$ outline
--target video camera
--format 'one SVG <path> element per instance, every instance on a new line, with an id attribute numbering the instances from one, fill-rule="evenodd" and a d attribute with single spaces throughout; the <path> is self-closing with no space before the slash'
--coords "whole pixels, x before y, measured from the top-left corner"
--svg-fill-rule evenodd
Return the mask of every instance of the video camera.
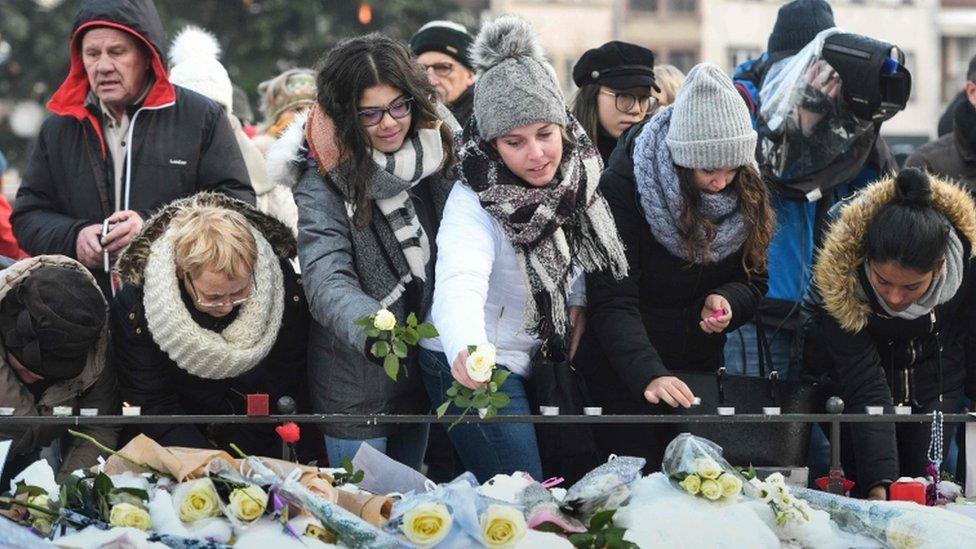
<path id="1" fill-rule="evenodd" d="M 904 54 L 899 48 L 883 41 L 851 33 L 838 33 L 827 37 L 823 45 L 821 55 L 839 75 L 842 81 L 842 96 L 850 111 L 859 118 L 866 121 L 887 120 L 906 107 L 911 91 L 911 74 L 904 66 Z"/>

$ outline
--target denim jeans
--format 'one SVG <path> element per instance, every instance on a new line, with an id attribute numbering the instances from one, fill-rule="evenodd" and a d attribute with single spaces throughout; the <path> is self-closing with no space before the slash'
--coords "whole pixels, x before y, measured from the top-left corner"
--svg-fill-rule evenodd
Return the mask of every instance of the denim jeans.
<path id="1" fill-rule="evenodd" d="M 360 447 L 364 443 L 368 444 L 396 461 L 420 471 L 427 444 L 429 429 L 429 424 L 410 425 L 404 430 L 390 436 L 361 440 L 343 439 L 325 436 L 326 449 L 331 467 L 342 467 L 342 462 L 344 458 L 352 459 Z"/>
<path id="2" fill-rule="evenodd" d="M 741 326 L 738 330 L 728 333 L 724 350 L 725 366 L 728 374 L 759 376 L 759 360 L 757 342 L 758 337 L 755 324 L 750 322 Z M 793 358 L 800 355 L 794 353 L 795 331 L 781 328 L 777 333 L 773 328 L 764 326 L 764 332 L 768 340 L 771 360 L 774 368 L 778 371 L 781 379 L 791 379 L 800 373 L 796 371 L 797 361 Z"/>
<path id="3" fill-rule="evenodd" d="M 525 471 L 535 479 L 542 480 L 542 468 L 533 424 L 478 423 L 474 424 L 459 424 L 449 431 L 448 435 L 457 451 L 465 468 L 471 471 L 482 484 L 497 474 L 510 474 L 516 471 Z M 432 404 L 436 409 L 444 400 L 444 395 L 454 381 L 448 359 L 444 354 L 421 348 L 420 361 L 424 382 Z M 499 389 L 510 396 L 510 404 L 500 409 L 498 415 L 526 415 L 531 414 L 523 378 L 512 373 Z M 448 410 L 447 414 L 459 414 L 461 410 L 452 405 Z"/>

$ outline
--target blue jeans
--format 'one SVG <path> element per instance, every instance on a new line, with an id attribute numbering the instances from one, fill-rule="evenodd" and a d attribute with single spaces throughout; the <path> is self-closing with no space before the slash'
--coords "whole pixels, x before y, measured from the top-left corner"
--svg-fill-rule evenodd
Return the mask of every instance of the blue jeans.
<path id="1" fill-rule="evenodd" d="M 533 424 L 478 423 L 474 424 L 459 424 L 449 431 L 448 435 L 458 453 L 465 468 L 471 471 L 482 484 L 497 474 L 510 474 L 516 471 L 525 471 L 538 481 L 542 479 L 542 468 Z M 432 404 L 436 409 L 444 400 L 444 396 L 454 380 L 448 360 L 444 354 L 421 348 L 419 357 L 424 381 Z M 531 415 L 523 377 L 512 373 L 499 389 L 510 395 L 510 404 L 500 409 L 498 415 Z M 448 410 L 447 414 L 458 414 L 463 411 L 452 405 Z"/>
<path id="2" fill-rule="evenodd" d="M 725 366 L 728 373 L 733 374 L 759 376 L 759 360 L 757 344 L 758 337 L 755 324 L 750 322 L 741 326 L 738 330 L 728 333 L 724 350 Z M 795 331 L 783 329 L 776 332 L 774 328 L 764 326 L 764 332 L 768 340 L 771 360 L 774 368 L 778 370 L 781 379 L 788 379 L 800 373 L 795 369 L 796 363 L 794 349 Z"/>
<path id="3" fill-rule="evenodd" d="M 328 456 L 331 467 L 342 467 L 342 462 L 344 458 L 352 459 L 362 444 L 366 443 L 395 460 L 419 471 L 421 467 L 427 444 L 429 429 L 429 424 L 419 424 L 410 426 L 403 430 L 390 436 L 361 440 L 343 439 L 325 436 L 325 443 Z"/>

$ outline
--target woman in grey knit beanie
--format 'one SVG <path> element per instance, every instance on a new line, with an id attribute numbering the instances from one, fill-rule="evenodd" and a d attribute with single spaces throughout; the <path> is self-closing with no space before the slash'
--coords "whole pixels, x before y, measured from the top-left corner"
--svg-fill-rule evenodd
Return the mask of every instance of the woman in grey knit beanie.
<path id="1" fill-rule="evenodd" d="M 504 16 L 483 26 L 472 48 L 472 58 L 479 75 L 474 88 L 473 115 L 463 130 L 458 155 L 461 179 L 448 198 L 437 243 L 439 249 L 432 318 L 441 336 L 422 342 L 421 363 L 428 392 L 435 407 L 445 400 L 445 393 L 455 381 L 474 390 L 486 381 L 466 371 L 469 346 L 491 343 L 497 348 L 496 366 L 511 373 L 499 388 L 509 396 L 501 414 L 531 414 L 525 384 L 530 374 L 531 357 L 546 340 L 554 347 L 565 337 L 582 333 L 579 304 L 566 296 L 581 271 L 606 270 L 621 277 L 626 271 L 626 259 L 607 204 L 596 190 L 602 165 L 598 151 L 565 105 L 553 72 L 530 25 L 516 16 Z M 448 433 L 466 468 L 484 482 L 496 474 L 527 470 L 534 478 L 545 478 L 534 428 L 526 424 L 460 424 Z M 578 438 L 573 450 L 585 447 Z"/>
<path id="2" fill-rule="evenodd" d="M 751 319 L 766 288 L 766 250 L 772 234 L 773 220 L 768 194 L 755 166 L 756 137 L 747 108 L 727 75 L 714 65 L 700 64 L 690 71 L 674 103 L 658 112 L 652 119 L 631 130 L 617 146 L 629 154 L 615 155 L 599 184 L 611 207 L 628 254 L 629 276 L 619 281 L 600 273 L 588 278 L 589 325 L 577 360 L 604 413 L 645 413 L 667 409 L 649 405 L 691 406 L 694 396 L 686 384 L 670 370 L 716 371 L 722 364 L 726 333 Z M 652 471 L 657 466 L 673 430 L 641 427 L 616 426 L 599 430 L 602 453 L 645 456 Z"/>

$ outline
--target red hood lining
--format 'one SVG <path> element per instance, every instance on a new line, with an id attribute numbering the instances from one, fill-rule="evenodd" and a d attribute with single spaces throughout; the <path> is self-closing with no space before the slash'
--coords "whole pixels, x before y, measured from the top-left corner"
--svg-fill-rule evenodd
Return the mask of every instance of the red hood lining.
<path id="1" fill-rule="evenodd" d="M 83 32 L 93 27 L 109 27 L 124 31 L 138 38 L 151 53 L 151 65 L 156 78 L 154 83 L 143 103 L 144 107 L 161 107 L 175 101 L 175 89 L 168 79 L 165 67 L 155 47 L 143 36 L 129 27 L 115 22 L 100 20 L 93 20 L 80 25 L 72 36 L 70 48 L 71 63 L 68 75 L 47 104 L 47 108 L 55 114 L 74 117 L 80 121 L 89 120 L 98 136 L 103 159 L 107 156 L 100 119 L 85 107 L 90 87 L 87 75 L 81 58 L 79 38 Z"/>

